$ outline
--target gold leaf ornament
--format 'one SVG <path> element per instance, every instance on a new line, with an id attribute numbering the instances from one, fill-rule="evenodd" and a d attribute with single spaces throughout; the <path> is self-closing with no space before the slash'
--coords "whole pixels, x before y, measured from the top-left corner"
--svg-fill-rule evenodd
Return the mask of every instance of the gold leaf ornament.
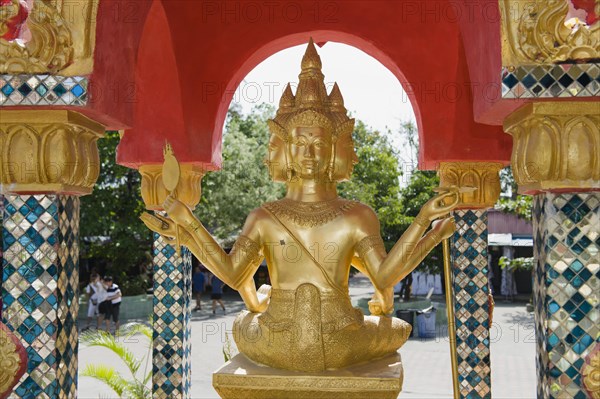
<path id="1" fill-rule="evenodd" d="M 163 182 L 165 188 L 174 195 L 179 182 L 181 174 L 181 169 L 179 163 L 176 158 L 173 150 L 171 145 L 167 142 L 163 151 L 164 159 L 162 174 Z"/>
<path id="2" fill-rule="evenodd" d="M 174 152 L 170 143 L 166 142 L 163 152 L 164 160 L 162 174 L 163 184 L 166 190 L 175 198 L 177 197 L 176 189 L 180 181 L 181 171 L 180 165 L 175 156 Z M 176 232 L 176 249 L 181 254 L 180 240 L 179 235 L 179 230 L 177 227 Z"/>

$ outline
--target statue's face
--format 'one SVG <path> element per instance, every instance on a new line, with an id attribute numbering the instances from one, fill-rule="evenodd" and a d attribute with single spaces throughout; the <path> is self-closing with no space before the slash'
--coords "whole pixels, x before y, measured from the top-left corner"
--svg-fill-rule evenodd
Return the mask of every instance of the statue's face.
<path id="1" fill-rule="evenodd" d="M 298 174 L 297 176 L 303 179 L 325 180 L 328 166 L 331 158 L 331 136 L 326 133 L 325 130 L 319 127 L 298 127 L 293 130 L 291 135 L 290 152 L 292 166 Z"/>
<path id="2" fill-rule="evenodd" d="M 285 144 L 283 140 L 276 134 L 272 134 L 269 140 L 266 163 L 273 181 L 286 181 L 286 173 Z"/>
<path id="3" fill-rule="evenodd" d="M 354 145 L 351 134 L 346 134 L 339 138 L 336 144 L 336 155 L 334 167 L 334 172 L 333 176 L 336 181 L 340 181 L 349 180 L 353 169 L 354 165 L 358 163 L 358 157 L 355 151 Z"/>

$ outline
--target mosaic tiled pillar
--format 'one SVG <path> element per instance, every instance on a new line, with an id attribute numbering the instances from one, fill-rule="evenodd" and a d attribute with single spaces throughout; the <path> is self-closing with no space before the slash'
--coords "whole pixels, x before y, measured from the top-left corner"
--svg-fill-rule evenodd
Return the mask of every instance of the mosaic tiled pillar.
<path id="1" fill-rule="evenodd" d="M 592 374 L 587 366 L 590 354 L 599 339 L 600 327 L 599 291 L 600 263 L 600 110 L 600 102 L 596 101 L 563 102 L 532 102 L 522 107 L 504 120 L 504 128 L 513 138 L 512 170 L 520 192 L 534 196 L 533 216 L 534 226 L 534 300 L 537 349 L 538 397 L 542 399 L 555 398 L 586 398 L 585 386 Z"/>
<path id="2" fill-rule="evenodd" d="M 461 398 L 475 399 L 491 397 L 491 373 L 489 332 L 490 324 L 489 316 L 488 247 L 487 209 L 493 207 L 500 194 L 499 170 L 504 166 L 500 163 L 486 162 L 444 162 L 439 166 L 440 187 L 461 188 L 458 195 L 458 210 L 453 212 L 456 226 L 456 230 L 452 238 L 452 256 L 453 284 L 458 380 L 458 389 Z"/>
<path id="3" fill-rule="evenodd" d="M 488 257 L 487 248 L 488 244 L 487 215 L 487 210 L 460 210 L 454 212 L 456 231 L 453 237 L 453 262 L 455 307 L 456 338 L 460 393 L 462 398 L 491 398 L 491 381 L 489 327 L 488 276 Z"/>
<path id="4" fill-rule="evenodd" d="M 190 398 L 191 370 L 191 291 L 192 264 L 190 251 L 182 247 L 182 257 L 178 254 L 175 248 L 164 241 L 162 237 L 154 233 L 154 267 L 153 271 L 154 281 L 153 316 L 153 398 L 163 399 L 181 399 Z"/>
<path id="5" fill-rule="evenodd" d="M 28 356 L 27 372 L 16 387 L 11 398 L 77 398 L 77 366 L 78 332 L 76 322 L 78 313 L 79 205 L 79 197 L 64 195 L 17 195 L 7 194 L 4 198 L 4 215 L 2 237 L 4 255 L 2 281 L 3 321 L 17 336 L 26 348 Z"/>
<path id="6" fill-rule="evenodd" d="M 534 253 L 536 261 L 534 273 L 534 294 L 537 349 L 538 398 L 569 398 L 582 399 L 586 398 L 582 377 L 586 360 L 600 338 L 600 193 L 546 193 L 536 195 L 534 201 Z"/>
<path id="7" fill-rule="evenodd" d="M 153 398 L 183 399 L 190 397 L 191 374 L 191 334 L 192 260 L 190 251 L 182 247 L 183 256 L 179 255 L 174 247 L 166 243 L 158 234 L 154 234 L 154 249 L 153 272 L 154 276 L 153 321 Z M 141 178 L 141 193 L 146 209 L 165 215 L 163 205 L 169 193 L 164 187 L 162 175 L 162 165 L 140 165 L 139 171 Z M 204 173 L 203 169 L 197 165 L 188 163 L 180 163 L 181 174 L 177 188 L 177 198 L 193 210 L 200 199 L 201 179 Z"/>

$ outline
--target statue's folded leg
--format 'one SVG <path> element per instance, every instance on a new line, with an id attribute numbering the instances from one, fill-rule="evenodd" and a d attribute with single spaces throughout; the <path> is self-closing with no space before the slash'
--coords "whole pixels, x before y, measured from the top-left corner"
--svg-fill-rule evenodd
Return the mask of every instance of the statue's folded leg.
<path id="1" fill-rule="evenodd" d="M 242 311 L 235 319 L 233 327 L 233 336 L 239 351 L 255 362 L 267 365 L 271 365 L 269 360 L 264 357 L 269 355 L 269 351 L 264 349 L 267 349 L 268 339 L 264 336 L 268 336 L 268 332 L 259 322 L 258 318 L 260 314 L 247 311 Z"/>
<path id="2" fill-rule="evenodd" d="M 300 347 L 297 342 L 301 335 L 294 324 L 288 323 L 270 323 L 262 320 L 263 314 L 242 311 L 234 321 L 233 336 L 239 351 L 245 355 L 251 360 L 257 363 L 271 367 L 282 369 L 302 371 L 308 371 L 306 370 L 298 369 L 302 362 L 297 362 L 298 358 L 303 356 L 298 349 Z"/>
<path id="3" fill-rule="evenodd" d="M 325 348 L 326 364 L 327 369 L 337 369 L 346 367 L 350 365 L 360 363 L 385 356 L 398 350 L 408 339 L 412 328 L 410 324 L 396 318 L 381 316 L 364 316 L 364 323 L 360 329 L 344 329 L 324 335 L 323 340 Z"/>

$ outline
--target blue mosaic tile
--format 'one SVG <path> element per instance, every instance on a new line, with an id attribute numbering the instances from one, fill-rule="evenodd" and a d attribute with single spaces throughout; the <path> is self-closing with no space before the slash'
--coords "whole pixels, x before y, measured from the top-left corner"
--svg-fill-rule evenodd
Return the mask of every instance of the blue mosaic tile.
<path id="1" fill-rule="evenodd" d="M 489 321 L 487 247 L 487 210 L 463 210 L 454 212 L 457 229 L 453 237 L 452 250 L 454 281 L 456 340 L 458 356 L 459 384 L 461 397 L 470 399 L 485 398 L 491 398 L 491 379 L 489 339 Z"/>
<path id="2" fill-rule="evenodd" d="M 557 194 L 546 193 L 536 195 L 534 199 L 534 254 L 536 259 L 533 280 L 536 338 L 536 358 L 538 377 L 538 398 L 587 398 L 582 383 L 581 374 L 585 359 L 589 356 L 600 337 L 600 266 L 598 261 L 600 246 L 597 239 L 600 234 L 600 193 Z"/>
<path id="3" fill-rule="evenodd" d="M 502 67 L 501 77 L 502 85 L 501 92 L 503 98 L 529 98 L 576 97 L 595 97 L 600 95 L 600 63 L 588 63 L 584 64 L 561 64 L 533 65 L 514 67 Z"/>
<path id="4" fill-rule="evenodd" d="M 179 255 L 174 247 L 165 243 L 159 235 L 154 234 L 154 271 L 153 324 L 153 398 L 180 399 L 188 398 L 190 394 L 191 378 L 191 282 L 192 268 L 191 253 L 186 248 L 182 248 L 182 256 Z"/>
<path id="5" fill-rule="evenodd" d="M 77 197 L 57 195 L 7 195 L 4 199 L 4 212 L 2 238 L 3 257 L 2 279 L 3 321 L 23 342 L 28 354 L 27 371 L 15 389 L 16 394 L 24 398 L 63 397 L 70 398 L 77 396 L 77 366 L 78 332 L 76 326 L 78 307 L 78 243 L 79 201 Z"/>
<path id="6" fill-rule="evenodd" d="M 0 106 L 32 105 L 37 106 L 60 105 L 83 106 L 87 104 L 88 94 L 88 78 L 77 76 L 73 77 L 46 75 L 0 75 Z"/>

